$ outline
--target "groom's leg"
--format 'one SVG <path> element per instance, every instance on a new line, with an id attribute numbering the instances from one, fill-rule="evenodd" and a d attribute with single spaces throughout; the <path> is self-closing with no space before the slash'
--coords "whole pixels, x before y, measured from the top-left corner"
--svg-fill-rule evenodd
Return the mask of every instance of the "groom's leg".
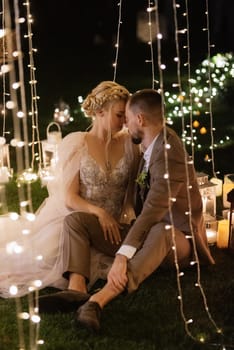
<path id="1" fill-rule="evenodd" d="M 127 288 L 129 293 L 137 289 L 140 284 L 152 273 L 161 265 L 167 264 L 172 267 L 174 263 L 174 254 L 172 248 L 172 235 L 171 230 L 165 228 L 165 223 L 158 223 L 152 227 L 147 236 L 141 248 L 128 263 L 128 284 Z M 185 262 L 189 262 L 189 258 L 191 254 L 191 246 L 189 241 L 182 232 L 175 229 L 175 235 L 178 258 L 184 265 Z"/>

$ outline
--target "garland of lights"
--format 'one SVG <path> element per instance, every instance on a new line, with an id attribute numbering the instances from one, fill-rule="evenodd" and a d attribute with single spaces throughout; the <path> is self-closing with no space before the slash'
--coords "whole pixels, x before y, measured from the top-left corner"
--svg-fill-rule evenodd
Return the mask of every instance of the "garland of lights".
<path id="1" fill-rule="evenodd" d="M 184 275 L 184 272 L 180 272 L 177 253 L 176 245 L 174 224 L 172 212 L 172 203 L 176 201 L 176 198 L 172 198 L 171 195 L 167 151 L 171 145 L 167 144 L 166 133 L 166 128 L 164 128 L 165 153 L 166 169 L 164 177 L 167 180 L 169 197 L 168 200 L 170 221 L 172 225 L 167 225 L 166 229 L 172 229 L 172 240 L 173 244 L 172 248 L 174 252 L 175 265 L 177 273 L 177 283 L 179 295 L 178 298 L 180 302 L 180 310 L 182 318 L 184 321 L 186 333 L 194 340 L 198 341 L 197 337 L 194 337 L 189 329 L 189 324 L 193 322 L 192 318 L 187 320 L 184 311 L 184 307 L 181 282 L 180 278 Z M 196 264 L 197 268 L 197 281 L 195 285 L 200 290 L 203 300 L 205 310 L 211 322 L 215 328 L 218 334 L 222 334 L 222 331 L 217 326 L 213 318 L 212 317 L 207 304 L 207 300 L 200 279 L 200 268 L 198 256 L 196 248 L 195 239 L 192 225 L 191 210 L 191 205 L 190 188 L 188 172 L 188 165 L 190 161 L 187 163 L 186 149 L 184 145 L 185 162 L 186 166 L 188 210 L 186 213 L 189 217 L 190 228 L 192 235 L 185 238 L 192 239 L 195 258 L 195 261 L 191 261 L 190 264 L 192 265 Z M 186 30 L 179 31 L 177 23 L 177 8 L 179 5 L 173 0 L 173 4 L 175 28 L 175 40 L 177 57 L 174 59 L 177 64 L 177 72 L 178 84 L 173 84 L 179 88 L 180 115 L 182 118 L 182 127 L 184 131 L 183 103 L 183 94 L 181 83 L 180 61 L 178 33 L 185 33 L 188 31 Z M 162 96 L 164 96 L 163 76 L 162 71 L 164 67 L 161 62 L 161 40 L 162 36 L 160 35 L 158 7 L 158 2 L 155 0 L 155 10 L 156 22 L 158 37 L 158 65 L 160 77 L 160 88 Z M 164 100 L 162 106 L 162 114 L 165 115 Z M 198 339 L 202 343 L 206 342 L 203 336 Z M 186 40 L 189 47 L 189 39 Z M 151 12 L 148 7 L 147 12 Z M 188 53 L 190 49 L 188 46 Z M 193 163 L 192 158 L 191 161 Z M 190 102 L 191 104 L 191 97 Z"/>
<path id="2" fill-rule="evenodd" d="M 118 24 L 117 31 L 117 37 L 115 47 L 116 47 L 116 51 L 115 60 L 113 64 L 114 70 L 114 74 L 113 81 L 115 81 L 116 80 L 117 68 L 119 53 L 119 47 L 120 33 L 120 29 L 122 22 L 122 0 L 119 0 L 118 6 L 119 6 Z"/>
<path id="3" fill-rule="evenodd" d="M 191 84 L 191 62 L 190 43 L 190 30 L 189 15 L 189 11 L 188 0 L 185 0 L 185 5 L 186 9 L 184 14 L 183 12 L 183 16 L 186 18 L 186 30 L 187 28 L 186 35 L 186 46 L 184 46 L 184 49 L 187 49 L 187 62 L 183 65 L 187 66 L 188 76 L 188 80 L 189 100 L 189 114 L 190 128 L 191 148 L 191 155 L 193 160 L 194 158 L 194 149 L 193 130 L 192 126 L 193 120 L 193 112 L 192 114 L 193 108 L 191 89 L 192 85 Z"/>
<path id="4" fill-rule="evenodd" d="M 153 38 L 152 31 L 152 20 L 151 15 L 153 10 L 155 10 L 155 8 L 153 7 L 151 7 L 151 2 L 152 1 L 148 0 L 148 6 L 147 10 L 148 14 L 148 18 L 149 36 L 149 41 L 148 43 L 150 47 L 150 54 L 151 58 L 150 60 L 146 60 L 147 63 L 151 63 L 152 81 L 152 89 L 154 89 L 155 85 L 155 74 L 154 69 L 155 65 L 154 58 L 153 43 L 152 36 Z"/>
<path id="5" fill-rule="evenodd" d="M 209 63 L 207 67 L 208 81 L 208 89 L 210 98 L 207 100 L 209 107 L 209 112 L 207 112 L 210 116 L 210 131 L 211 143 L 210 150 L 211 154 L 212 172 L 213 176 L 216 177 L 215 167 L 214 152 L 214 136 L 213 119 L 212 100 L 212 89 L 211 72 L 210 65 Z M 209 9 L 208 0 L 206 0 L 206 20 L 207 26 L 206 31 L 207 29 L 207 52 L 208 50 L 207 58 L 210 63 L 211 54 L 210 35 L 209 15 Z"/>
<path id="6" fill-rule="evenodd" d="M 20 25 L 25 22 L 25 19 L 20 17 L 20 13 L 18 0 L 14 0 L 13 6 L 15 21 L 16 48 L 13 47 L 12 39 L 9 33 L 12 33 L 11 12 L 9 1 L 2 0 L 3 52 L 3 66 L 1 69 L 3 76 L 3 111 L 4 115 L 3 132 L 3 138 L 7 133 L 5 124 L 6 112 L 7 108 L 11 113 L 13 118 L 14 136 L 10 143 L 16 150 L 17 183 L 19 200 L 20 216 L 16 213 L 8 213 L 9 220 L 13 222 L 18 220 L 22 222 L 22 234 L 25 241 L 30 231 L 30 222 L 34 221 L 35 217 L 32 211 L 31 183 L 38 179 L 29 166 L 29 153 L 28 130 L 24 75 L 23 62 L 23 56 L 21 46 L 21 30 Z M 29 293 L 28 298 L 28 302 L 29 312 L 22 312 L 21 300 L 17 298 L 18 288 L 16 285 L 11 285 L 9 291 L 12 296 L 16 296 L 16 305 L 19 342 L 20 349 L 25 347 L 23 320 L 29 320 L 29 327 L 30 349 L 36 348 L 37 344 L 41 344 L 43 341 L 38 339 L 40 318 L 38 314 L 38 309 L 33 306 L 33 294 Z M 35 69 L 32 56 L 32 34 L 31 27 L 32 17 L 30 14 L 30 5 L 28 1 L 22 4 L 27 7 L 27 20 L 28 34 L 23 37 L 28 38 L 30 62 L 30 72 L 31 98 L 33 107 L 36 106 L 35 89 L 36 80 L 34 74 Z M 22 252 L 22 247 L 15 242 L 9 242 L 8 247 L 14 255 Z M 29 292 L 35 291 L 40 285 L 40 281 L 32 281 L 33 285 L 29 287 Z M 9 73 L 9 94 L 6 90 L 7 73 Z M 29 115 L 37 114 L 37 107 L 34 107 Z M 33 134 L 39 127 L 33 121 Z M 9 96 L 8 101 L 5 96 Z"/>
<path id="7" fill-rule="evenodd" d="M 224 54 L 218 54 L 210 58 L 210 61 L 206 58 L 195 71 L 194 76 L 190 78 L 191 88 L 192 89 L 184 91 L 183 114 L 185 117 L 190 114 L 190 95 L 191 93 L 193 108 L 192 112 L 195 117 L 199 117 L 203 114 L 204 106 L 210 98 L 208 86 L 206 86 L 207 76 L 207 68 L 209 65 L 211 72 L 211 82 L 212 86 L 211 97 L 213 99 L 218 95 L 219 91 L 224 90 L 229 80 L 234 78 L 234 59 L 232 55 L 228 53 Z M 173 124 L 176 118 L 180 118 L 177 95 L 166 90 L 165 95 L 166 105 L 168 110 L 167 119 L 168 124 Z M 194 147 L 199 150 L 203 147 L 209 147 L 209 144 L 205 145 L 201 140 L 207 132 L 206 126 L 202 125 L 202 120 L 195 119 L 193 122 L 193 139 Z M 223 147 L 229 144 L 231 140 L 229 135 L 226 134 L 218 141 L 213 146 L 214 148 Z M 191 139 L 185 135 L 183 139 L 187 146 L 191 144 Z"/>
<path id="8" fill-rule="evenodd" d="M 32 30 L 31 25 L 33 21 L 30 12 L 30 1 L 23 2 L 27 12 L 27 33 L 24 37 L 28 39 L 29 47 L 29 57 L 31 104 L 31 110 L 28 114 L 32 117 L 32 143 L 29 144 L 27 137 L 27 119 L 21 46 L 20 25 L 24 20 L 19 17 L 19 8 L 18 1 L 14 0 L 14 6 L 16 21 L 16 37 L 17 49 L 14 53 L 19 72 L 19 80 L 12 69 L 9 73 L 10 79 L 10 92 L 6 92 L 6 78 L 7 68 L 5 57 L 6 48 L 5 43 L 12 49 L 12 44 L 10 40 L 5 41 L 5 35 L 3 31 L 3 65 L 6 70 L 3 74 L 3 127 L 2 134 L 4 138 L 6 133 L 6 108 L 12 112 L 14 119 L 14 137 L 11 141 L 11 145 L 16 148 L 18 172 L 17 179 L 19 190 L 20 207 L 21 213 L 28 221 L 33 221 L 35 217 L 32 212 L 30 183 L 38 178 L 34 171 L 34 162 L 39 159 L 39 168 L 41 160 L 41 153 L 38 123 L 38 108 L 37 103 L 38 99 L 36 85 L 35 69 L 33 54 L 36 50 L 32 44 Z M 183 141 L 192 146 L 192 154 L 197 139 L 192 125 L 196 127 L 191 117 L 201 112 L 204 102 L 209 103 L 210 109 L 209 113 L 211 118 L 211 137 L 212 141 L 211 148 L 212 155 L 211 160 L 214 165 L 213 148 L 217 147 L 213 141 L 213 121 L 211 107 L 212 99 L 217 93 L 219 88 L 224 88 L 226 78 L 225 73 L 234 78 L 234 65 L 232 56 L 227 54 L 222 56 L 218 55 L 212 58 L 208 55 L 208 59 L 202 62 L 202 68 L 196 71 L 197 79 L 191 79 L 189 31 L 188 5 L 186 0 L 187 29 L 180 32 L 187 33 L 188 71 L 188 81 L 189 85 L 188 92 L 182 91 L 181 80 L 179 51 L 178 30 L 176 32 L 175 38 L 177 49 L 177 58 L 176 56 L 178 81 L 174 86 L 179 88 L 179 95 L 164 92 L 163 71 L 166 67 L 161 61 L 161 44 L 162 36 L 159 25 L 158 0 L 154 0 L 154 6 L 150 6 L 152 2 L 148 0 L 149 31 L 150 37 L 149 41 L 151 57 L 152 77 L 152 88 L 154 88 L 155 81 L 153 48 L 152 41 L 152 12 L 155 11 L 155 18 L 157 38 L 159 80 L 162 97 L 162 112 L 165 116 L 164 103 L 174 109 L 168 114 L 167 122 L 173 123 L 172 119 L 176 117 L 182 117 L 182 124 L 186 115 L 190 115 L 190 128 L 191 133 L 189 137 L 183 131 Z M 22 320 L 30 320 L 30 347 L 35 348 L 39 344 L 43 344 L 43 340 L 38 339 L 40 318 L 38 314 L 38 307 L 33 307 L 32 293 L 28 295 L 29 312 L 23 312 L 20 299 L 16 298 L 17 319 L 18 323 L 20 348 L 25 348 L 23 333 Z M 167 228 L 172 229 L 173 247 L 175 254 L 175 263 L 177 271 L 177 281 L 181 314 L 184 321 L 187 334 L 193 339 L 198 341 L 191 333 L 188 327 L 192 320 L 187 320 L 184 313 L 182 291 L 180 279 L 185 274 L 179 271 L 175 240 L 175 236 L 171 206 L 176 199 L 170 197 L 170 181 L 168 173 L 168 166 L 167 151 L 171 146 L 165 142 L 165 152 L 166 166 L 165 179 L 167 179 L 169 195 L 169 209 L 171 224 Z M 114 69 L 114 82 L 116 78 L 119 50 L 119 42 L 122 6 L 122 0 L 119 3 L 119 18 L 118 23 L 115 60 L 113 65 Z M 199 261 L 195 250 L 196 259 L 190 265 L 197 264 L 198 272 L 198 279 L 196 286 L 200 288 L 203 298 L 206 311 L 217 332 L 221 333 L 211 317 L 200 281 Z M 2 26 L 11 29 L 9 4 L 7 0 L 2 0 Z M 196 88 L 196 84 L 200 84 L 203 76 L 207 81 L 207 71 L 209 78 L 209 88 Z M 187 184 L 189 202 L 187 215 L 189 215 L 191 226 L 191 208 L 189 192 L 189 184 Z M 177 25 L 176 9 L 179 5 L 173 0 L 174 18 Z M 28 145 L 32 146 L 32 160 L 30 169 L 29 154 Z M 34 281 L 35 285 L 28 291 L 35 291 L 40 285 L 40 281 Z M 17 286 L 11 286 L 11 294 L 17 296 Z M 20 92 L 21 101 L 18 101 L 16 90 Z M 11 215 L 12 220 L 17 219 L 17 213 Z M 23 126 L 23 137 L 21 133 L 21 121 Z M 6 96 L 11 96 L 11 100 L 6 101 Z M 37 154 L 35 150 L 35 145 L 39 147 Z M 225 140 L 220 140 L 220 145 L 224 144 Z M 193 113 L 193 104 L 197 110 Z M 226 135 L 226 142 L 231 139 Z M 26 193 L 23 191 L 26 184 Z M 197 148 L 202 147 L 198 143 Z M 199 341 L 205 342 L 204 338 Z M 188 238 L 194 240 L 193 236 Z M 208 9 L 206 13 L 208 19 Z M 25 210 L 29 206 L 29 211 Z M 24 154 L 22 151 L 24 146 Z"/>

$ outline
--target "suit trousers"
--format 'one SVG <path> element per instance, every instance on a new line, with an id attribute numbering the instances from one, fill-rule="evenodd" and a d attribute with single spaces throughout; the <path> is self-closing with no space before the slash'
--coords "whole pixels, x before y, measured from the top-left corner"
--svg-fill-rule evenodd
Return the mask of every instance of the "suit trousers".
<path id="1" fill-rule="evenodd" d="M 69 236 L 69 241 L 70 249 L 69 253 L 68 272 L 72 272 L 83 275 L 89 281 L 90 273 L 91 247 L 108 256 L 114 257 L 121 244 L 113 244 L 104 238 L 104 235 L 98 219 L 95 215 L 83 212 L 74 212 L 65 217 L 64 224 L 64 234 Z M 154 225 L 148 233 L 141 247 L 132 258 L 128 262 L 127 268 L 128 282 L 127 288 L 129 293 L 137 289 L 142 282 L 161 265 L 164 266 L 174 266 L 174 254 L 172 248 L 172 239 L 171 230 L 165 228 L 165 223 L 161 222 Z M 188 265 L 191 254 L 191 247 L 189 242 L 185 237 L 184 233 L 180 232 L 179 230 L 175 230 L 175 234 L 178 260 L 184 266 Z M 131 225 L 124 224 L 120 231 L 121 237 L 123 241 Z"/>

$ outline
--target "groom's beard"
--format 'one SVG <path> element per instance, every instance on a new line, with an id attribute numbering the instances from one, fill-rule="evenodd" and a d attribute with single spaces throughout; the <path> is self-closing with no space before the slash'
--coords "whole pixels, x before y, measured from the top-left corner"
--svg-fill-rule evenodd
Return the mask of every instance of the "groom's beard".
<path id="1" fill-rule="evenodd" d="M 142 141 L 142 136 L 139 131 L 134 133 L 135 134 L 130 133 L 129 128 L 128 131 L 131 137 L 132 142 L 137 145 L 141 143 Z"/>
<path id="2" fill-rule="evenodd" d="M 141 143 L 142 142 L 142 138 L 140 137 L 135 137 L 131 136 L 133 137 L 131 138 L 133 143 L 137 145 Z"/>

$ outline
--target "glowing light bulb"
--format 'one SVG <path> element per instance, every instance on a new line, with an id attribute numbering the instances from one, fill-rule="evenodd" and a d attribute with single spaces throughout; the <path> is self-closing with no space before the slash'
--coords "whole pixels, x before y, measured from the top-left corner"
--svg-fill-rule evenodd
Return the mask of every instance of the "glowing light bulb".
<path id="1" fill-rule="evenodd" d="M 185 322 L 188 324 L 193 323 L 193 319 L 190 319 Z"/>
<path id="2" fill-rule="evenodd" d="M 9 291 L 11 295 L 17 295 L 18 291 L 18 290 L 17 286 L 13 285 L 11 287 L 10 285 Z"/>
<path id="3" fill-rule="evenodd" d="M 19 314 L 19 318 L 26 320 L 30 318 L 30 317 L 29 313 L 25 312 L 23 312 Z"/>
<path id="4" fill-rule="evenodd" d="M 13 241 L 6 244 L 6 252 L 11 255 L 12 254 L 18 254 L 22 253 L 23 249 L 23 247 L 19 245 L 16 241 Z"/>
<path id="5" fill-rule="evenodd" d="M 16 106 L 15 105 L 14 101 L 7 101 L 6 104 L 6 108 L 8 109 L 12 109 Z"/>
<path id="6" fill-rule="evenodd" d="M 15 212 L 11 212 L 9 216 L 11 220 L 15 221 L 19 219 L 19 214 Z"/>
<path id="7" fill-rule="evenodd" d="M 34 286 L 37 287 L 41 287 L 42 285 L 42 281 L 40 280 L 37 280 L 33 281 Z"/>
<path id="8" fill-rule="evenodd" d="M 16 82 L 12 84 L 12 88 L 16 90 L 17 89 L 20 87 L 20 83 L 18 82 Z"/>
<path id="9" fill-rule="evenodd" d="M 39 339 L 37 342 L 38 345 L 43 345 L 44 344 L 44 340 L 43 339 Z"/>
<path id="10" fill-rule="evenodd" d="M 30 234 L 30 230 L 28 229 L 23 229 L 22 232 L 23 235 L 26 235 Z"/>
<path id="11" fill-rule="evenodd" d="M 6 141 L 5 137 L 0 137 L 0 146 L 4 145 L 6 142 Z"/>
<path id="12" fill-rule="evenodd" d="M 31 317 L 31 321 L 34 323 L 39 323 L 41 319 L 39 315 L 32 315 Z"/>
<path id="13" fill-rule="evenodd" d="M 42 255 L 38 255 L 38 257 L 37 255 L 35 259 L 39 261 L 43 260 L 43 256 Z"/>

